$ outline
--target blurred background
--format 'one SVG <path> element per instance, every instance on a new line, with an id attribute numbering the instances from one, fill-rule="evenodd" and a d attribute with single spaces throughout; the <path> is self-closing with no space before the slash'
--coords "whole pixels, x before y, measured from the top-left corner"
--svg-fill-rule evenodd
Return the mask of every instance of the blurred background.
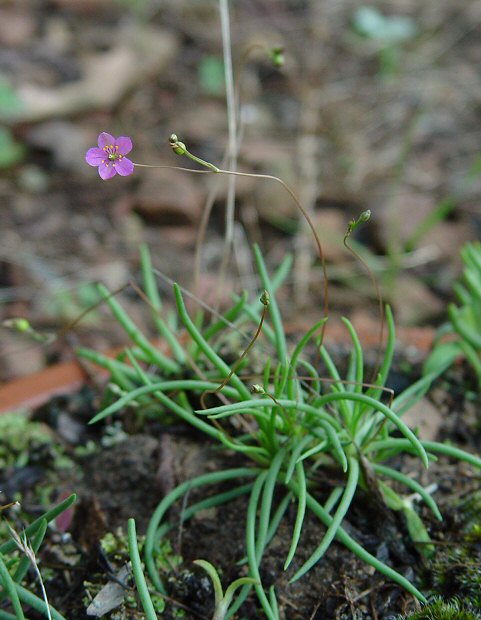
<path id="1" fill-rule="evenodd" d="M 202 251 L 202 274 L 195 291 L 209 303 L 224 303 L 230 290 L 259 290 L 249 245 L 258 241 L 272 269 L 289 251 L 295 254 L 294 268 L 279 298 L 289 328 L 309 326 L 323 314 L 322 272 L 313 238 L 288 194 L 275 182 L 243 179 L 236 183 L 235 249 L 221 299 L 215 290 L 224 248 L 226 179 L 171 170 L 136 169 L 134 175 L 105 182 L 85 162 L 85 153 L 102 131 L 133 138 L 132 160 L 138 163 L 194 166 L 172 153 L 167 138 L 175 132 L 195 154 L 220 166 L 228 138 L 221 31 L 218 2 L 207 0 L 1 0 L 0 13 L 0 320 L 25 316 L 38 337 L 52 341 L 47 347 L 4 327 L 1 331 L 0 373 L 3 380 L 27 374 L 57 360 L 72 357 L 71 344 L 83 343 L 101 350 L 122 342 L 122 335 L 103 307 L 91 311 L 67 333 L 66 328 L 98 299 L 94 283 L 102 280 L 113 291 L 139 276 L 138 244 L 148 241 L 156 268 L 186 287 L 193 287 L 193 262 L 201 217 L 214 182 L 218 185 Z M 277 175 L 295 190 L 319 233 L 328 265 L 332 316 L 344 314 L 377 330 L 376 294 L 363 266 L 341 244 L 349 221 L 370 208 L 372 220 L 357 231 L 352 243 L 375 272 L 400 326 L 437 325 L 444 319 L 454 280 L 462 270 L 458 251 L 464 242 L 481 237 L 481 0 L 402 0 L 361 2 L 357 0 L 240 0 L 229 3 L 233 59 L 241 128 L 238 170 Z M 138 322 L 144 321 L 144 304 L 128 285 L 118 297 Z M 284 63 L 278 67 L 269 54 L 273 46 L 284 48 Z M 160 282 L 168 300 L 170 286 L 163 278 Z M 54 340 L 61 329 L 67 337 Z"/>

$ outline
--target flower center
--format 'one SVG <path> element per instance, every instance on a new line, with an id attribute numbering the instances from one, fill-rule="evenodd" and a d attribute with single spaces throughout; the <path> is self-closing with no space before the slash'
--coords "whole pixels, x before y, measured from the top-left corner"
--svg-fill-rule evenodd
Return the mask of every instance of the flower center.
<path id="1" fill-rule="evenodd" d="M 123 155 L 117 151 L 119 149 L 118 145 L 112 146 L 114 145 L 108 145 L 103 147 L 103 151 L 104 151 L 109 162 L 111 162 L 114 167 L 116 160 L 122 161 Z M 110 163 L 106 163 L 107 167 Z M 105 163 L 104 159 L 102 163 Z"/>

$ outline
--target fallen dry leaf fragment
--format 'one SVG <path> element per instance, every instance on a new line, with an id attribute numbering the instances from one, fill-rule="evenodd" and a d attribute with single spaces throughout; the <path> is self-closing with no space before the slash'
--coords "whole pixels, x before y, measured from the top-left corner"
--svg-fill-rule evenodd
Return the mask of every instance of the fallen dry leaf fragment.
<path id="1" fill-rule="evenodd" d="M 124 599 L 127 589 L 120 584 L 127 582 L 130 574 L 130 569 L 128 565 L 126 565 L 116 575 L 117 581 L 110 581 L 103 587 L 90 604 L 86 611 L 87 615 L 90 616 L 100 617 L 121 605 Z"/>
<path id="2" fill-rule="evenodd" d="M 37 122 L 53 118 L 66 117 L 95 110 L 108 110 L 115 106 L 127 93 L 147 80 L 157 75 L 171 61 L 178 49 L 177 39 L 172 33 L 157 28 L 147 27 L 138 27 L 118 37 L 122 42 L 114 48 L 102 54 L 89 55 L 84 61 L 84 75 L 83 79 L 53 88 L 47 88 L 30 85 L 21 85 L 17 92 L 20 103 L 16 110 L 0 111 L 0 120 L 9 124 Z"/>

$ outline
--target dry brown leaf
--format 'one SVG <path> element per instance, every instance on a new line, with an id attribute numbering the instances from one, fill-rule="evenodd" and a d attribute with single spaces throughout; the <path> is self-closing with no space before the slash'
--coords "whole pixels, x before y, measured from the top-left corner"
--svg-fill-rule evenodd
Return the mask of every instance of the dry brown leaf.
<path id="1" fill-rule="evenodd" d="M 38 122 L 53 118 L 65 117 L 94 110 L 108 110 L 115 106 L 128 92 L 159 73 L 172 59 L 178 49 L 177 38 L 171 33 L 157 28 L 147 27 L 138 28 L 120 37 L 122 43 L 105 53 L 92 55 L 84 59 L 84 75 L 83 79 L 54 88 L 44 88 L 32 85 L 24 85 L 19 87 L 17 94 L 21 102 L 19 108 L 13 112 L 1 112 L 0 117 L 2 121 L 12 124 L 23 122 Z"/>

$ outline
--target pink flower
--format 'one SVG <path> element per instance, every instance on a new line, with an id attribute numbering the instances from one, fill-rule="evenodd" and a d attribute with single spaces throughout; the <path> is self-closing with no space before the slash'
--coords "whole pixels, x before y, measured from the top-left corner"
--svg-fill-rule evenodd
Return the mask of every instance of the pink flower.
<path id="1" fill-rule="evenodd" d="M 122 176 L 127 176 L 133 173 L 134 169 L 134 165 L 132 161 L 124 156 L 132 150 L 133 145 L 130 138 L 123 136 L 116 138 L 103 131 L 98 138 L 98 147 L 94 147 L 89 149 L 86 154 L 86 161 L 89 165 L 98 167 L 98 171 L 100 176 L 103 180 L 107 180 L 118 174 Z"/>

